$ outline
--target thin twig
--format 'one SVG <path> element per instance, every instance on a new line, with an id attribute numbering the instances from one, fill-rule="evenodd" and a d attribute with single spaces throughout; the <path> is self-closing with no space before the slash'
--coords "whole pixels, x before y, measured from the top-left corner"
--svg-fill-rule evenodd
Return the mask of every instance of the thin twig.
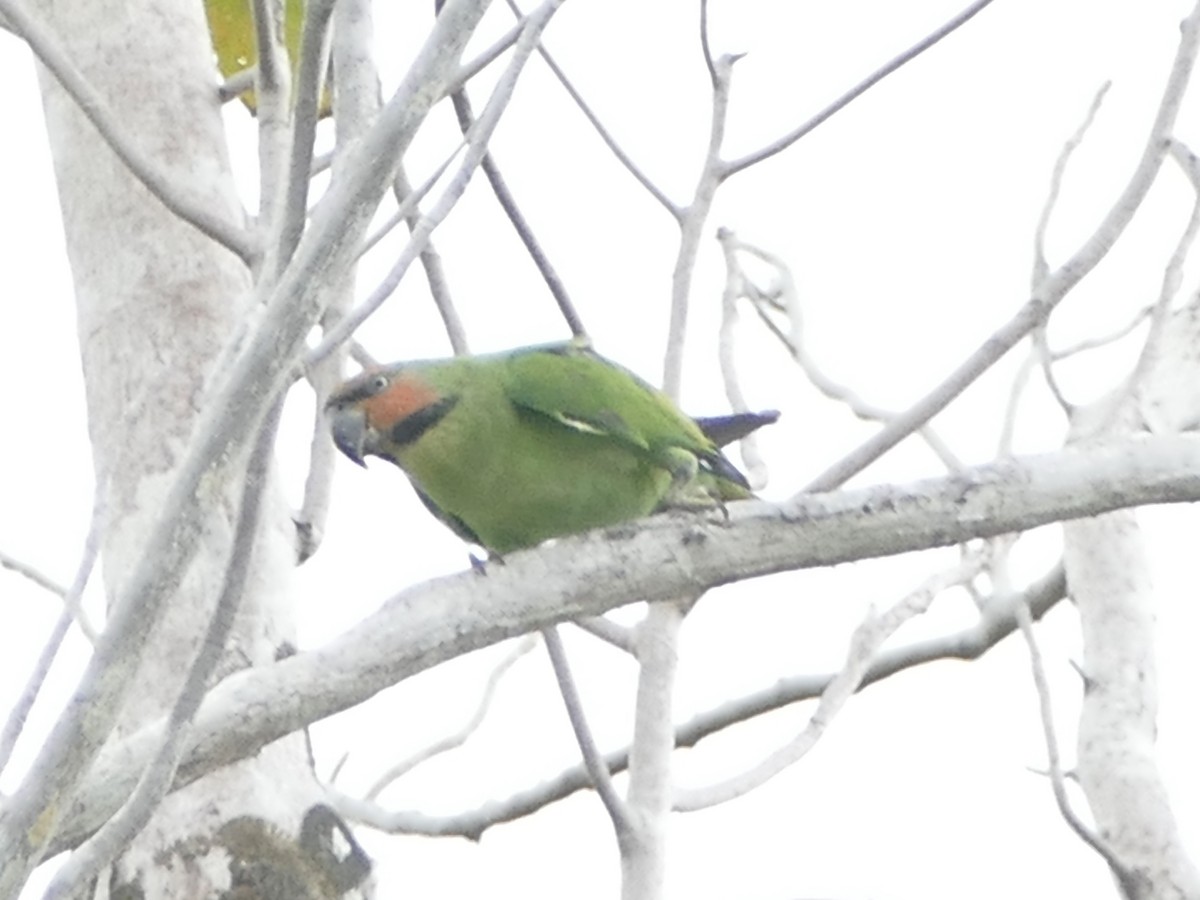
<path id="1" fill-rule="evenodd" d="M 486 177 L 501 208 L 510 222 L 554 299 L 572 335 L 577 338 L 586 337 L 586 330 L 560 276 L 533 232 L 532 228 L 520 209 L 490 150 L 481 160 L 480 166 Z M 472 108 L 465 87 L 452 95 L 452 102 L 460 128 L 465 138 L 470 132 L 474 123 Z"/>
<path id="2" fill-rule="evenodd" d="M 1128 885 L 1131 875 L 1110 847 L 1096 834 L 1082 822 L 1071 806 L 1067 793 L 1059 753 L 1049 688 L 1045 675 L 1044 667 L 1033 629 L 1029 610 L 1022 598 L 1018 600 L 1015 609 L 1015 619 L 1029 650 L 1031 671 L 1038 698 L 1040 715 L 1046 747 L 1050 779 L 1055 800 L 1062 817 L 1077 836 L 1103 858 L 1120 882 Z"/>
<path id="3" fill-rule="evenodd" d="M 1034 241 L 1034 259 L 1031 286 L 1034 293 L 1048 276 L 1050 270 L 1045 253 L 1045 239 L 1051 217 L 1060 194 L 1068 162 L 1092 125 L 1111 83 L 1106 81 L 1095 95 L 1082 123 L 1065 143 L 1056 160 L 1052 173 L 1049 191 L 1035 230 Z M 1073 406 L 1066 398 L 1059 385 L 1053 369 L 1054 358 L 1048 344 L 1047 321 L 1043 321 L 1033 332 L 1034 355 L 1041 366 L 1048 389 L 1062 410 L 1070 416 Z"/>
<path id="4" fill-rule="evenodd" d="M 492 826 L 521 819 L 592 785 L 584 766 L 576 765 L 500 801 L 492 801 L 472 810 L 439 818 L 408 810 L 390 810 L 343 795 L 335 795 L 333 803 L 344 816 L 385 832 L 434 835 L 459 835 L 476 841 Z M 978 659 L 1016 630 L 1014 598 L 997 596 L 988 604 L 978 623 L 961 631 L 884 651 L 875 658 L 859 686 L 860 691 L 908 668 L 948 659 L 965 660 Z M 689 747 L 729 727 L 797 702 L 819 698 L 836 673 L 787 678 L 760 692 L 731 700 L 699 715 L 675 728 L 675 747 Z M 1038 620 L 1065 596 L 1065 578 L 1061 564 L 1024 592 L 1033 616 Z M 614 776 L 628 767 L 628 748 L 606 754 L 602 761 Z"/>
<path id="5" fill-rule="evenodd" d="M 635 654 L 636 650 L 634 636 L 630 629 L 620 625 L 602 616 L 597 616 L 574 620 L 571 624 L 599 639 L 631 655 Z"/>
<path id="6" fill-rule="evenodd" d="M 444 96 L 449 96 L 458 91 L 473 78 L 497 59 L 517 42 L 526 23 L 524 14 L 518 12 L 519 21 L 485 50 L 471 60 L 463 64 L 446 85 Z M 436 0 L 438 9 L 446 0 Z"/>
<path id="7" fill-rule="evenodd" d="M 538 52 L 540 56 L 604 143 L 617 159 L 642 187 L 677 221 L 682 217 L 682 209 L 676 204 L 634 163 L 632 159 L 619 145 L 567 76 L 565 72 L 542 43 L 538 44 Z M 507 0 L 510 9 L 519 17 L 525 16 L 513 0 Z"/>
<path id="8" fill-rule="evenodd" d="M 1062 185 L 1069 160 L 1081 144 L 1087 132 L 1091 127 L 1107 93 L 1111 86 L 1111 81 L 1105 81 L 1095 94 L 1083 121 L 1062 147 L 1053 167 L 1048 194 L 1039 216 L 1034 235 L 1034 269 L 1033 284 L 1034 288 L 1047 276 L 1050 270 L 1045 254 L 1045 240 L 1051 218 L 1061 192 Z"/>
<path id="9" fill-rule="evenodd" d="M 1000 437 L 997 443 L 999 456 L 1011 456 L 1014 452 L 1014 440 L 1019 403 L 1033 370 L 1038 362 L 1038 349 L 1032 348 L 1019 365 L 1010 389 L 1002 424 Z M 1051 350 L 1051 360 L 1055 362 L 1118 342 L 1130 334 L 1152 315 L 1155 306 L 1146 306 L 1139 310 L 1129 321 L 1112 332 L 1083 339 L 1059 350 Z"/>
<path id="10" fill-rule="evenodd" d="M 427 195 L 446 172 L 454 161 L 467 146 L 465 142 L 458 145 L 428 177 L 414 190 L 410 189 L 399 201 L 399 207 L 377 230 L 370 233 L 364 240 L 356 258 L 360 259 L 401 223 L 406 222 L 421 200 Z"/>
<path id="11" fill-rule="evenodd" d="M 210 205 L 199 198 L 181 193 L 177 179 L 161 168 L 126 134 L 106 101 L 79 70 L 51 30 L 18 0 L 0 0 L 0 12 L 27 43 L 39 60 L 58 81 L 115 154 L 129 170 L 164 207 L 208 237 L 235 254 L 250 267 L 256 260 L 259 250 L 246 230 L 214 212 Z"/>
<path id="12" fill-rule="evenodd" d="M 104 485 L 98 483 L 95 489 L 90 524 L 78 565 L 70 587 L 62 591 L 63 607 L 19 697 L 9 712 L 0 735 L 0 773 L 7 766 L 26 721 L 72 622 L 79 621 L 82 629 L 86 619 L 82 616 L 81 599 L 100 551 L 105 521 Z M 95 642 L 94 630 L 88 638 Z"/>
<path id="13" fill-rule="evenodd" d="M 786 744 L 772 752 L 751 768 L 721 782 L 677 794 L 672 807 L 676 811 L 697 811 L 728 802 L 755 790 L 799 761 L 815 746 L 838 713 L 859 689 L 872 661 L 885 641 L 904 623 L 924 613 L 938 595 L 973 578 L 981 571 L 984 558 L 977 553 L 965 558 L 950 570 L 935 574 L 881 615 L 871 612 L 853 633 L 844 665 L 823 690 L 816 708 L 802 731 Z"/>
<path id="14" fill-rule="evenodd" d="M 282 215 L 275 251 L 280 269 L 287 263 L 299 242 L 305 226 L 310 179 L 321 89 L 326 66 L 325 46 L 334 0 L 309 0 L 305 5 L 298 72 L 294 94 L 293 130 Z"/>
<path id="15" fill-rule="evenodd" d="M 548 627 L 541 632 L 582 758 L 589 777 L 609 816 L 618 836 L 629 832 L 629 810 L 617 792 L 608 769 L 605 765 L 586 720 L 581 701 L 573 679 L 560 635 L 555 627 Z"/>
<path id="16" fill-rule="evenodd" d="M 762 161 L 786 149 L 813 130 L 885 78 L 959 28 L 992 2 L 992 0 L 978 0 L 958 15 L 871 74 L 802 125 L 768 145 L 750 154 L 724 164 L 721 170 L 722 180 Z"/>
<path id="17" fill-rule="evenodd" d="M 846 406 L 853 415 L 863 421 L 888 422 L 895 418 L 896 413 L 869 403 L 848 387 L 830 377 L 811 354 L 804 339 L 803 316 L 797 287 L 790 268 L 780 257 L 739 239 L 730 229 L 718 229 L 718 240 L 722 246 L 727 268 L 726 293 L 746 297 L 762 321 L 792 357 L 814 388 L 829 399 Z M 737 258 L 737 251 L 748 253 L 775 269 L 778 285 L 777 289 L 769 292 L 759 289 L 748 277 Z M 950 472 L 964 469 L 963 463 L 931 426 L 925 424 L 916 431 Z M 768 306 L 782 307 L 788 326 L 787 333 L 774 322 L 768 311 Z"/>
<path id="18" fill-rule="evenodd" d="M 58 583 L 35 568 L 0 551 L 0 566 L 21 575 L 46 590 L 60 598 L 67 606 L 67 610 L 78 624 L 82 632 L 90 642 L 95 643 L 99 633 L 86 612 L 78 602 L 78 598 L 73 596 L 69 588 Z"/>
<path id="19" fill-rule="evenodd" d="M 671 306 L 663 369 L 662 388 L 669 397 L 678 398 L 681 384 L 683 354 L 690 299 L 690 290 L 703 229 L 720 183 L 720 154 L 723 143 L 729 104 L 733 66 L 739 57 L 732 55 L 724 55 L 715 63 L 716 77 L 713 89 L 709 139 L 704 161 L 690 204 L 682 211 L 679 219 L 680 241 L 672 274 Z"/>
<path id="20" fill-rule="evenodd" d="M 487 143 L 510 99 L 518 77 L 534 48 L 539 35 L 562 0 L 548 0 L 526 19 L 526 23 L 508 66 L 496 85 L 483 112 L 477 121 L 458 171 L 430 212 L 425 215 L 414 230 L 408 243 L 391 269 L 369 297 L 348 314 L 306 357 L 305 364 L 310 366 L 324 357 L 349 337 L 394 291 L 414 259 L 418 256 L 429 236 L 448 214 L 464 191 L 486 150 Z"/>
<path id="21" fill-rule="evenodd" d="M 218 89 L 218 96 L 223 104 L 235 100 L 243 93 L 254 86 L 257 75 L 255 65 L 241 70 L 228 77 Z"/>
<path id="22" fill-rule="evenodd" d="M 343 177 L 351 149 L 367 132 L 378 116 L 380 102 L 378 75 L 370 54 L 373 41 L 373 23 L 370 0 L 343 0 L 336 6 L 333 30 L 332 63 L 337 74 L 338 89 L 332 96 L 336 130 L 336 143 L 332 161 L 331 188 Z M 345 359 L 351 349 L 343 344 L 320 364 L 309 368 L 307 374 L 315 396 L 308 468 L 301 507 L 295 518 L 297 559 L 301 563 L 311 557 L 320 546 L 332 499 L 332 486 L 336 451 L 330 436 L 324 410 L 325 399 L 341 380 Z M 357 270 L 353 266 L 330 288 L 321 320 L 322 331 L 328 331 L 353 305 Z"/>
<path id="23" fill-rule="evenodd" d="M 419 258 L 432 298 L 440 316 L 453 352 L 457 355 L 469 354 L 469 345 L 466 330 L 450 292 L 448 279 L 439 254 L 430 236 L 421 251 Z M 417 203 L 405 204 L 406 199 L 414 192 L 402 164 L 393 186 L 393 194 L 399 204 L 409 210 L 405 218 L 410 234 L 418 227 L 421 217 L 421 212 Z"/>
<path id="24" fill-rule="evenodd" d="M 1124 188 L 1097 228 L 1074 254 L 1043 281 L 1030 300 L 948 376 L 938 386 L 875 435 L 810 482 L 806 491 L 825 491 L 835 489 L 938 413 L 1047 317 L 1068 292 L 1102 260 L 1125 229 L 1153 184 L 1167 151 L 1181 103 L 1189 82 L 1197 49 L 1197 28 L 1184 27 L 1175 57 L 1141 157 Z"/>
<path id="25" fill-rule="evenodd" d="M 290 64 L 281 34 L 282 23 L 277 14 L 283 14 L 283 6 L 273 0 L 254 0 L 250 5 L 254 30 L 256 61 L 253 69 L 257 101 L 256 105 L 260 105 L 263 94 L 272 94 L 282 99 L 284 108 L 291 105 L 287 94 L 290 89 Z"/>
<path id="26" fill-rule="evenodd" d="M 61 598 L 65 595 L 67 589 L 34 567 L 0 551 L 0 566 L 16 573 L 31 581 L 38 586 L 52 593 Z"/>
<path id="27" fill-rule="evenodd" d="M 269 478 L 276 434 L 283 405 L 282 396 L 268 413 L 247 463 L 244 486 L 221 590 L 206 632 L 169 716 L 165 736 L 130 797 L 105 825 L 75 851 L 54 877 L 43 900 L 56 900 L 75 895 L 141 831 L 170 789 L 188 741 L 191 722 L 204 697 L 210 679 L 224 653 L 225 644 L 245 594 L 261 519 L 262 501 Z"/>
<path id="28" fill-rule="evenodd" d="M 738 300 L 750 292 L 751 284 L 737 261 L 732 231 L 723 228 L 718 230 L 718 240 L 721 245 L 726 264 L 725 286 L 722 292 L 722 309 L 718 341 L 718 359 L 726 396 L 734 412 L 746 412 L 750 408 L 742 389 L 736 359 L 735 345 L 739 315 Z M 757 442 L 754 435 L 748 435 L 740 441 L 740 450 L 750 484 L 755 489 L 761 488 L 768 480 L 767 465 L 757 448 Z"/>
<path id="29" fill-rule="evenodd" d="M 708 6 L 708 0 L 701 0 L 699 25 L 700 43 L 703 59 L 710 76 L 711 86 L 715 89 L 717 85 L 718 75 L 716 64 L 711 49 L 709 29 Z"/>
<path id="30" fill-rule="evenodd" d="M 256 236 L 266 248 L 267 264 L 256 271 L 261 283 L 271 283 L 277 278 L 280 261 L 277 237 L 284 212 L 287 193 L 288 164 L 293 138 L 292 68 L 282 33 L 284 8 L 277 0 L 255 0 L 250 6 L 253 18 L 255 54 L 255 115 L 258 135 L 259 207 L 255 222 Z"/>
<path id="31" fill-rule="evenodd" d="M 374 801 L 387 788 L 425 762 L 462 746 L 478 731 L 490 709 L 501 681 L 520 658 L 528 654 L 537 644 L 536 636 L 529 634 L 518 640 L 507 655 L 499 662 L 489 675 L 479 702 L 475 710 L 461 729 L 440 739 L 392 766 L 379 776 L 363 795 L 367 801 Z M 341 767 L 340 762 L 332 778 Z"/>

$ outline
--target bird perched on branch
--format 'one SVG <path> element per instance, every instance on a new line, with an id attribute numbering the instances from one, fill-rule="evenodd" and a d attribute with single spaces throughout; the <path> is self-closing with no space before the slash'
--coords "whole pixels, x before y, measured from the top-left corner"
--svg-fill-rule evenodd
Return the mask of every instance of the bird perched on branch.
<path id="1" fill-rule="evenodd" d="M 403 469 L 427 507 L 463 539 L 501 554 L 552 538 L 631 520 L 669 507 L 702 508 L 752 496 L 746 479 L 724 456 L 719 447 L 777 419 L 775 411 L 691 420 L 666 395 L 581 344 L 574 342 L 522 348 L 498 354 L 405 362 L 368 370 L 335 389 L 326 405 L 335 443 L 352 461 L 365 466 L 366 455 L 382 457 Z"/>

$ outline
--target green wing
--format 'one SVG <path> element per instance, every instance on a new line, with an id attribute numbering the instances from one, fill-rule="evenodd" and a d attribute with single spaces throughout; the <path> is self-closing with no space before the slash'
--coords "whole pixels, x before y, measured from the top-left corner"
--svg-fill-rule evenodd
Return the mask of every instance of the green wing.
<path id="1" fill-rule="evenodd" d="M 625 369 L 576 344 L 564 343 L 531 348 L 513 353 L 506 362 L 505 388 L 510 401 L 518 407 L 550 417 L 575 430 L 603 435 L 655 456 L 669 448 L 681 448 L 698 457 L 706 457 L 716 450 L 694 422 L 679 411 L 666 396 Z"/>

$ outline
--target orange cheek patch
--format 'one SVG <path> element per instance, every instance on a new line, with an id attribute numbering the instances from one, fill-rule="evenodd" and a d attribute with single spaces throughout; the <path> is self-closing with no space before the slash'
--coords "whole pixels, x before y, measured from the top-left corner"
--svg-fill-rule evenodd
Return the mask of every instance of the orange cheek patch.
<path id="1" fill-rule="evenodd" d="M 371 426 L 377 429 L 386 431 L 401 421 L 438 401 L 441 397 L 436 390 L 426 383 L 412 376 L 400 375 L 384 390 L 363 402 L 362 407 Z"/>

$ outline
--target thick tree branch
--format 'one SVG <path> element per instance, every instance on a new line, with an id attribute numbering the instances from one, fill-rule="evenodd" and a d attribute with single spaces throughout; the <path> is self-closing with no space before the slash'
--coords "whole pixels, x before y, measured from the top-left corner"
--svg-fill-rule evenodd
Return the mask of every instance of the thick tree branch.
<path id="1" fill-rule="evenodd" d="M 187 677 L 169 714 L 163 739 L 130 796 L 116 813 L 70 857 L 54 876 L 43 900 L 59 900 L 75 896 L 141 832 L 171 787 L 187 738 L 191 722 L 202 701 L 211 678 L 224 653 L 226 643 L 243 600 L 260 529 L 263 496 L 269 477 L 273 451 L 283 404 L 281 398 L 269 413 L 249 458 L 237 521 L 221 588 L 207 630 L 189 667 Z"/>
<path id="2" fill-rule="evenodd" d="M 28 44 L 40 61 L 54 76 L 73 99 L 113 152 L 139 181 L 170 211 L 205 235 L 231 251 L 249 266 L 255 261 L 259 250 L 245 229 L 217 214 L 201 198 L 181 195 L 176 181 L 129 139 L 106 101 L 76 67 L 65 50 L 44 23 L 39 21 L 17 0 L 0 0 L 0 12 Z"/>
<path id="3" fill-rule="evenodd" d="M 132 570 L 106 630 L 85 671 L 79 688 L 56 724 L 21 788 L 10 798 L 0 828 L 0 896 L 16 892 L 39 857 L 82 778 L 111 729 L 146 643 L 166 600 L 177 589 L 199 545 L 206 497 L 237 475 L 248 444 L 267 409 L 286 384 L 304 349 L 305 338 L 320 314 L 320 274 L 342 270 L 349 264 L 367 223 L 393 173 L 393 166 L 379 164 L 380 159 L 398 160 L 456 66 L 456 61 L 486 7 L 486 0 L 458 0 L 447 6 L 379 122 L 355 149 L 353 172 L 319 205 L 290 265 L 273 289 L 254 334 L 211 393 L 140 561 Z"/>
<path id="4" fill-rule="evenodd" d="M 582 766 L 575 766 L 533 787 L 467 812 L 436 817 L 409 811 L 389 811 L 374 804 L 338 794 L 334 799 L 343 815 L 386 832 L 446 836 L 455 835 L 477 840 L 490 827 L 521 818 L 590 786 L 588 777 Z M 905 669 L 936 660 L 949 659 L 977 659 L 1016 629 L 1015 602 L 1026 601 L 1035 620 L 1065 596 L 1065 580 L 1061 566 L 1017 597 L 1008 595 L 992 599 L 979 622 L 966 630 L 883 652 L 870 666 L 859 690 L 875 684 Z M 676 728 L 675 747 L 693 746 L 707 736 L 754 717 L 791 704 L 819 697 L 837 673 L 786 678 L 764 691 L 728 702 Z M 614 774 L 628 768 L 628 749 L 607 753 L 603 761 Z"/>
<path id="5" fill-rule="evenodd" d="M 179 772 L 179 785 L 255 752 L 258 748 L 309 723 L 356 704 L 400 680 L 462 653 L 551 624 L 600 613 L 637 598 L 648 601 L 667 600 L 749 577 L 961 543 L 1130 506 L 1200 500 L 1200 439 L 1173 436 L 1121 441 L 1108 446 L 1004 461 L 935 480 L 804 497 L 780 506 L 756 502 L 730 504 L 729 518 L 682 514 L 664 515 L 514 554 L 482 579 L 473 571 L 415 586 L 396 596 L 377 613 L 319 649 L 231 676 L 212 690 L 194 721 L 194 739 Z M 126 796 L 147 753 L 161 739 L 158 725 L 149 727 L 101 756 L 76 802 L 79 815 L 66 822 L 55 849 L 71 846 L 93 829 Z"/>

